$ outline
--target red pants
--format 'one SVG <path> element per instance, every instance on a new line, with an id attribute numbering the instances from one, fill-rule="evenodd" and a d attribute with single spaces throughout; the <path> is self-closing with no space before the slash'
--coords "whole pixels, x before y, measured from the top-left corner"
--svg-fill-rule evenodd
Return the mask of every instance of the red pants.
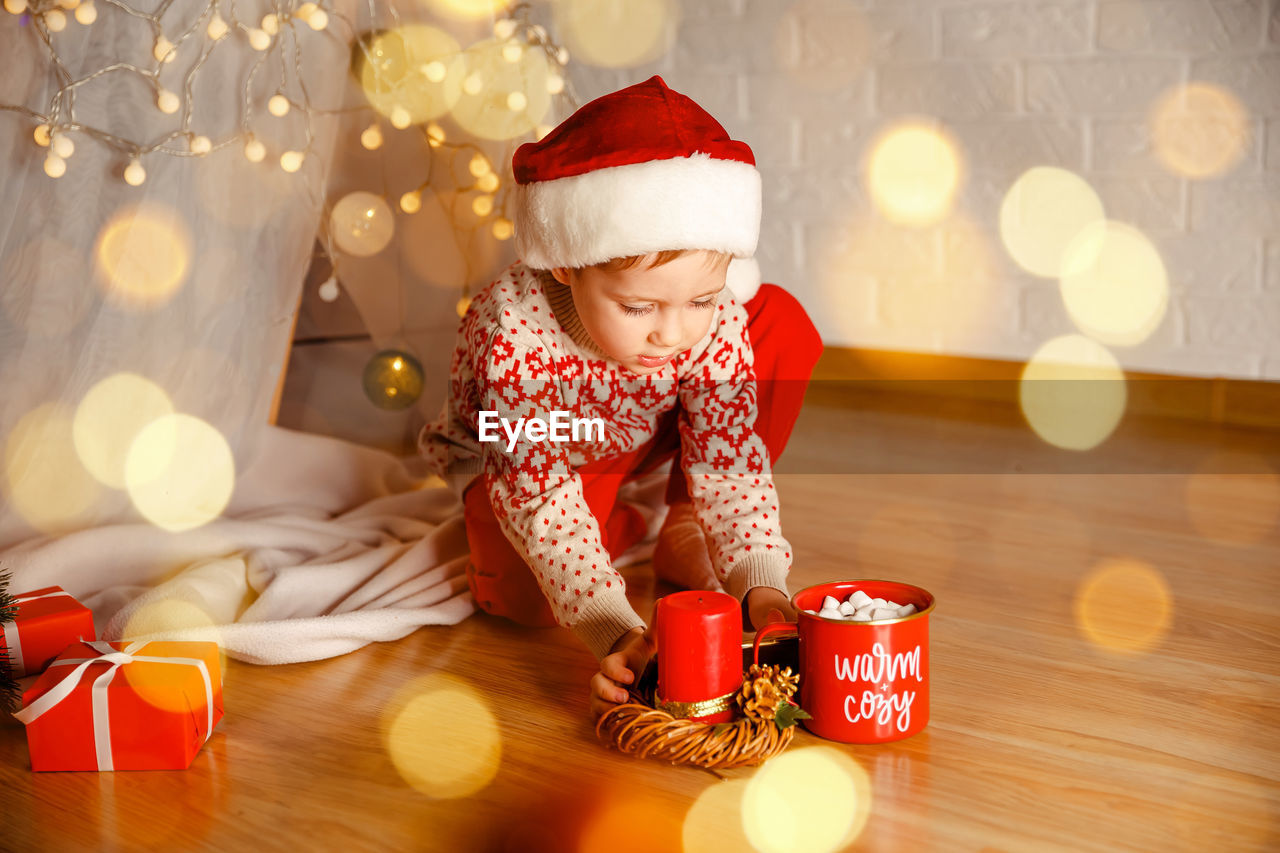
<path id="1" fill-rule="evenodd" d="M 806 387 L 822 348 L 820 337 L 802 306 L 792 295 L 776 285 L 762 284 L 756 295 L 744 306 L 748 315 L 747 327 L 752 346 L 758 385 L 756 432 L 763 440 L 774 462 L 784 449 L 802 404 Z M 494 514 L 482 474 L 474 479 L 464 493 L 465 523 L 471 554 L 466 576 L 476 604 L 483 610 L 527 626 L 546 627 L 557 623 L 532 571 L 507 540 Z M 677 427 L 678 412 L 673 410 L 665 416 L 654 439 L 638 450 L 594 462 L 578 469 L 586 502 L 601 527 L 602 544 L 614 558 L 641 540 L 647 530 L 643 519 L 629 505 L 615 505 L 622 482 L 650 470 L 672 457 L 677 458 L 667 489 L 667 504 L 688 500 L 686 478 L 678 463 L 680 443 Z"/>

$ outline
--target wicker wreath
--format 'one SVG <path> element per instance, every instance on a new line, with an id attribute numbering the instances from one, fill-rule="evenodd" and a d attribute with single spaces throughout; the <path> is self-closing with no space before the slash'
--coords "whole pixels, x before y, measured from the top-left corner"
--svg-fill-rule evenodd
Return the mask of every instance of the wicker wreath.
<path id="1" fill-rule="evenodd" d="M 626 754 L 682 765 L 694 765 L 706 768 L 729 768 L 759 764 L 784 750 L 793 739 L 795 722 L 809 716 L 791 701 L 797 689 L 799 677 L 788 668 L 753 665 L 734 699 L 742 716 L 731 723 L 708 724 L 674 717 L 671 713 L 653 706 L 652 697 L 648 692 L 632 692 L 630 702 L 616 706 L 603 714 L 596 726 L 597 737 Z"/>

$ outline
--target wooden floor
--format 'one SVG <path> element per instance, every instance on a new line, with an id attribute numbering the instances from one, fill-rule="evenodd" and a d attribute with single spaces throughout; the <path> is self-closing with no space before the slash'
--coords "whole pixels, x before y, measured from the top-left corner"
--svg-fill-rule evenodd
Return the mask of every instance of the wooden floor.
<path id="1" fill-rule="evenodd" d="M 1042 447 L 1012 411 L 912 402 L 811 400 L 778 469 L 785 531 L 795 547 L 792 589 L 825 580 L 870 577 L 905 580 L 933 591 L 931 724 L 920 736 L 890 745 L 840 747 L 801 732 L 790 749 L 831 748 L 852 758 L 869 786 L 860 790 L 870 813 L 850 849 L 871 851 L 1174 850 L 1276 850 L 1280 842 L 1280 478 L 1280 436 L 1167 422 L 1131 423 L 1088 458 Z M 430 629 L 333 660 L 267 669 L 231 662 L 226 673 L 226 717 L 191 769 L 185 772 L 32 774 L 17 721 L 0 721 L 0 850 L 265 849 L 481 851 L 679 851 L 687 833 L 691 850 L 747 850 L 739 804 L 751 769 L 714 774 L 626 758 L 597 744 L 587 714 L 586 686 L 594 661 L 564 630 L 525 631 L 484 615 L 455 627 Z M 646 614 L 656 593 L 645 565 L 626 570 L 635 604 Z"/>

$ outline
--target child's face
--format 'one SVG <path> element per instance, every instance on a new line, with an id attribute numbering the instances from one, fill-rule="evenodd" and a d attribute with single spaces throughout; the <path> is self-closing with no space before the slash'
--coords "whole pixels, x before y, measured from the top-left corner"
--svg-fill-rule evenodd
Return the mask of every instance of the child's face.
<path id="1" fill-rule="evenodd" d="M 716 313 L 719 292 L 725 287 L 727 264 L 713 259 L 705 252 L 691 252 L 658 267 L 649 268 L 647 258 L 630 269 L 607 271 L 589 267 L 580 270 L 556 269 L 551 272 L 558 282 L 572 286 L 573 302 L 585 329 L 601 350 L 633 373 L 644 375 L 659 372 L 673 357 L 689 349 L 705 336 Z"/>

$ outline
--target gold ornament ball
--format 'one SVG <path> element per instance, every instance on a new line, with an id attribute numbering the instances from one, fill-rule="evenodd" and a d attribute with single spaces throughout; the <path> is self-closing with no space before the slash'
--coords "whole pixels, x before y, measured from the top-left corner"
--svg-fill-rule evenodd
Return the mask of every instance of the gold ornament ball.
<path id="1" fill-rule="evenodd" d="M 268 110 L 273 116 L 282 117 L 289 113 L 291 106 L 288 98 L 281 94 L 276 94 L 269 99 L 267 106 Z"/>
<path id="2" fill-rule="evenodd" d="M 391 209 L 384 197 L 365 191 L 355 191 L 344 196 L 335 203 L 330 214 L 330 231 L 338 249 L 349 255 L 357 257 L 369 257 L 382 251 L 391 241 L 395 232 L 395 219 Z"/>
<path id="3" fill-rule="evenodd" d="M 366 366 L 361 379 L 365 394 L 375 406 L 388 410 L 400 410 L 410 407 L 420 396 L 423 389 L 424 376 L 422 366 L 415 357 L 403 351 L 388 349 L 377 353 Z"/>
<path id="4" fill-rule="evenodd" d="M 251 139 L 245 145 L 244 152 L 246 159 L 253 163 L 257 163 L 262 162 L 265 157 L 266 151 L 265 147 L 262 142 L 255 139 Z"/>

